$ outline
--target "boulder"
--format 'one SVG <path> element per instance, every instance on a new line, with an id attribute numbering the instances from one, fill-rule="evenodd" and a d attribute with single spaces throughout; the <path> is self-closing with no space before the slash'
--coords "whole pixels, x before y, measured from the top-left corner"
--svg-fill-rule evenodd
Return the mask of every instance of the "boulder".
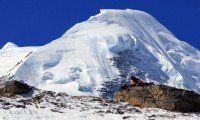
<path id="1" fill-rule="evenodd" d="M 165 109 L 170 111 L 189 112 L 200 112 L 200 95 L 194 92 L 167 86 L 163 85 L 145 84 L 143 86 L 139 86 L 129 87 L 127 89 L 123 90 L 121 90 L 115 93 L 114 96 L 115 99 L 121 101 L 125 101 L 134 106 L 136 106 L 144 108 L 150 107 L 157 108 Z"/>
<path id="2" fill-rule="evenodd" d="M 6 97 L 18 94 L 23 94 L 28 92 L 32 90 L 32 89 L 29 85 L 22 83 L 18 81 L 12 80 L 14 81 L 6 81 L 0 84 L 0 95 L 3 96 L 8 96 Z"/>

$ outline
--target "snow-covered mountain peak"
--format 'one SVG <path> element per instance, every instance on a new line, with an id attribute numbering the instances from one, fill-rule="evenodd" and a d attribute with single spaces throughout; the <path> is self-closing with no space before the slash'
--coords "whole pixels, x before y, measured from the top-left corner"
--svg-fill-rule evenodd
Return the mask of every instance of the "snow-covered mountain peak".
<path id="1" fill-rule="evenodd" d="M 150 27 L 156 31 L 163 31 L 171 34 L 171 32 L 169 31 L 157 21 L 154 17 L 147 13 L 142 11 L 136 10 L 135 10 L 128 9 L 124 10 L 106 9 L 104 9 L 100 10 L 100 13 L 95 16 L 90 17 L 88 21 L 95 22 L 104 22 L 108 24 L 119 24 L 119 25 L 127 28 L 131 30 L 137 34 L 141 34 L 138 32 L 141 32 L 141 27 L 145 27 L 146 26 Z"/>
<path id="2" fill-rule="evenodd" d="M 128 10 L 101 10 L 100 14 L 89 18 L 87 21 L 77 24 L 70 29 L 60 38 L 44 46 L 40 47 L 32 54 L 11 74 L 15 76 L 15 79 L 21 80 L 31 85 L 39 88 L 61 92 L 66 92 L 73 95 L 101 95 L 105 93 L 112 94 L 116 91 L 122 82 L 128 83 L 130 75 L 134 75 L 146 82 L 153 82 L 157 84 L 164 84 L 180 88 L 190 89 L 196 92 L 200 93 L 200 52 L 188 44 L 179 40 L 168 30 L 149 14 L 140 11 L 127 9 Z"/>
<path id="3" fill-rule="evenodd" d="M 19 47 L 17 45 L 11 42 L 7 42 L 3 47 L 1 50 L 11 49 Z"/>
<path id="4" fill-rule="evenodd" d="M 152 46 L 156 46 L 159 45 L 163 48 L 163 47 L 167 47 L 167 41 L 161 40 L 160 41 L 160 36 L 168 36 L 174 38 L 172 41 L 176 43 L 178 45 L 180 41 L 175 38 L 173 34 L 162 25 L 153 17 L 147 13 L 141 11 L 128 9 L 124 10 L 107 9 L 103 9 L 100 13 L 94 16 L 90 17 L 87 21 L 77 24 L 69 30 L 63 35 L 63 37 L 67 37 L 67 36 L 72 38 L 83 36 L 89 37 L 88 36 L 95 38 L 94 37 L 104 38 L 103 37 L 109 38 L 107 37 L 116 38 L 129 39 L 134 39 L 135 43 L 132 41 L 130 41 L 132 45 L 141 40 L 136 40 L 136 38 L 138 38 L 142 39 L 141 41 Z M 114 39 L 117 40 L 119 39 Z M 168 42 L 170 41 L 169 39 Z M 116 40 L 115 43 L 117 42 Z M 124 48 L 127 49 L 129 48 Z"/>

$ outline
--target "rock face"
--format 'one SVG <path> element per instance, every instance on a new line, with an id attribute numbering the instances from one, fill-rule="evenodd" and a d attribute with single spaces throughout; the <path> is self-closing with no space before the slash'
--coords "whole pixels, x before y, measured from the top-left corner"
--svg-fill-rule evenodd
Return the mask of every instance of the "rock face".
<path id="1" fill-rule="evenodd" d="M 182 89 L 179 89 L 163 85 L 146 84 L 143 86 L 138 86 L 130 87 L 124 90 L 121 90 L 115 93 L 114 98 L 121 101 L 126 101 L 130 104 L 134 106 L 142 107 L 149 107 L 165 109 L 171 111 L 190 112 L 199 112 L 200 110 L 200 95 L 195 93 L 191 91 L 187 91 Z"/>
<path id="2" fill-rule="evenodd" d="M 3 96 L 11 96 L 13 95 L 26 93 L 32 90 L 32 88 L 26 84 L 20 83 L 22 82 L 14 81 L 7 81 L 5 82 L 0 84 L 0 95 Z"/>

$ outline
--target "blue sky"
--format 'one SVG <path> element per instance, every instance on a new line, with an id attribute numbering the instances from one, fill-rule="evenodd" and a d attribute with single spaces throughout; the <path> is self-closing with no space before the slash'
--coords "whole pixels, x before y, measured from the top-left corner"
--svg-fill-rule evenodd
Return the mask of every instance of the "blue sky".
<path id="1" fill-rule="evenodd" d="M 0 48 L 9 41 L 13 42 L 19 46 L 37 46 L 44 45 L 59 37 L 63 34 L 70 28 L 77 23 L 87 20 L 91 16 L 98 14 L 100 9 L 125 9 L 127 8 L 141 10 L 147 12 L 153 16 L 161 23 L 171 31 L 179 39 L 187 42 L 200 50 L 200 32 L 198 28 L 200 27 L 200 0 L 0 0 Z"/>

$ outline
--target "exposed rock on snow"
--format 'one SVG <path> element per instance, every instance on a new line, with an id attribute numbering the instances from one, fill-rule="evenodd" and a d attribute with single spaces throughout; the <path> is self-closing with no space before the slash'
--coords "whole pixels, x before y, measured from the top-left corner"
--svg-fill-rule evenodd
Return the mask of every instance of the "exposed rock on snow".
<path id="1" fill-rule="evenodd" d="M 23 120 L 31 119 L 32 120 L 51 119 L 62 120 L 86 120 L 90 119 L 101 120 L 107 120 L 138 119 L 142 120 L 153 119 L 157 120 L 166 119 L 177 119 L 186 120 L 191 119 L 196 120 L 200 119 L 200 113 L 188 113 L 190 114 L 183 113 L 169 112 L 169 111 L 153 108 L 143 108 L 143 109 L 136 107 L 131 106 L 125 102 L 119 102 L 115 100 L 109 99 L 103 99 L 98 97 L 82 96 L 71 96 L 64 93 L 57 93 L 56 92 L 35 90 L 30 93 L 22 95 L 13 96 L 9 98 L 5 97 L 0 97 L 0 115 L 1 113 L 0 119 L 8 120 L 12 119 Z"/>
<path id="2" fill-rule="evenodd" d="M 17 81 L 11 80 L 13 81 L 1 81 L 0 84 L 0 96 L 10 96 L 18 94 L 22 94 L 30 92 L 32 89 L 31 87 L 26 84 L 22 83 L 21 83 Z"/>
<path id="3" fill-rule="evenodd" d="M 118 100 L 121 100 L 129 102 L 131 105 L 139 107 L 147 107 L 160 108 L 172 111 L 191 112 L 200 112 L 200 95 L 195 93 L 194 92 L 181 89 L 179 89 L 163 85 L 145 84 L 147 85 L 141 86 L 128 87 L 128 89 L 119 91 L 120 92 L 116 92 L 114 98 Z"/>

